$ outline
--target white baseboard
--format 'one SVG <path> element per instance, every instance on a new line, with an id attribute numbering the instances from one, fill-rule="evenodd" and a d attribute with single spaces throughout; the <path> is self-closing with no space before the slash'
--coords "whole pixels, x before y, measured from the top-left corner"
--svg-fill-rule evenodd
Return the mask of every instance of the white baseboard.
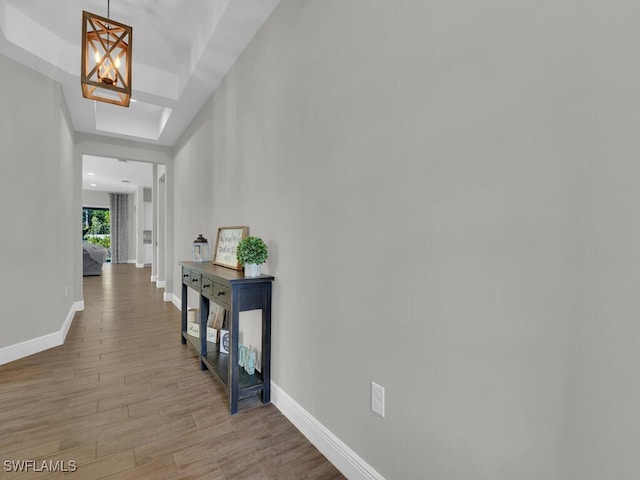
<path id="1" fill-rule="evenodd" d="M 56 332 L 32 339 L 10 346 L 0 348 L 0 365 L 20 359 L 63 344 L 73 319 L 75 312 L 84 310 L 84 301 L 78 301 L 73 304 L 60 330 Z"/>
<path id="2" fill-rule="evenodd" d="M 156 287 L 159 288 L 165 288 L 166 286 L 166 281 L 156 281 Z"/>
<path id="3" fill-rule="evenodd" d="M 135 264 L 136 268 L 144 268 L 144 266 L 146 265 L 137 263 Z"/>
<path id="4" fill-rule="evenodd" d="M 150 278 L 150 281 L 153 283 L 155 283 L 157 279 L 157 276 L 156 275 L 152 275 Z"/>
<path id="5" fill-rule="evenodd" d="M 163 298 L 165 302 L 169 302 L 173 303 L 181 312 L 181 301 L 175 294 L 168 292 L 163 293 Z"/>
<path id="6" fill-rule="evenodd" d="M 344 475 L 351 480 L 386 480 L 381 475 L 352 450 L 279 387 L 271 381 L 271 401 L 295 427 Z"/>

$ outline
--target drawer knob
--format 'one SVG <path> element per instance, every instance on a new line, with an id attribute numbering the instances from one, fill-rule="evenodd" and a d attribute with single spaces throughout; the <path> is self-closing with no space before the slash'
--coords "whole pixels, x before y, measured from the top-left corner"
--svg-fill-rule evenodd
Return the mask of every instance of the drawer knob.
<path id="1" fill-rule="evenodd" d="M 217 296 L 221 296 L 225 294 L 225 292 L 223 291 L 218 291 L 217 294 Z"/>
<path id="2" fill-rule="evenodd" d="M 208 288 L 212 285 L 209 284 L 203 284 L 203 288 Z"/>

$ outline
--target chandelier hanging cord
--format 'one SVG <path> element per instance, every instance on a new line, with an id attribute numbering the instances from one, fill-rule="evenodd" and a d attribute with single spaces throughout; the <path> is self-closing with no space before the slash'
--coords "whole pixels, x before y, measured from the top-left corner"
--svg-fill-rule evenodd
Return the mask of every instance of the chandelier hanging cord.
<path id="1" fill-rule="evenodd" d="M 104 76 L 100 76 L 100 71 L 98 66 L 98 78 L 102 81 L 110 85 L 114 85 L 117 84 L 118 78 L 119 76 L 122 80 L 120 72 L 118 68 L 118 58 L 116 58 L 116 62 L 114 65 L 114 61 L 111 56 L 112 48 L 110 44 L 111 35 L 111 25 L 112 24 L 108 23 L 104 25 L 107 33 L 106 40 L 105 57 L 108 57 L 110 64 L 116 68 L 105 69 L 105 73 Z M 110 0 L 107 0 L 107 19 L 110 20 Z M 112 69 L 115 71 L 114 78 L 110 77 L 109 73 Z M 122 36 L 114 42 L 114 49 L 120 40 L 121 40 Z"/>
<path id="2" fill-rule="evenodd" d="M 107 0 L 108 5 L 107 8 L 107 19 L 111 20 L 110 19 L 110 0 Z M 110 35 L 108 35 L 107 38 L 107 49 L 109 49 L 109 39 Z M 111 26 L 109 25 L 107 25 L 107 29 L 109 30 Z"/>

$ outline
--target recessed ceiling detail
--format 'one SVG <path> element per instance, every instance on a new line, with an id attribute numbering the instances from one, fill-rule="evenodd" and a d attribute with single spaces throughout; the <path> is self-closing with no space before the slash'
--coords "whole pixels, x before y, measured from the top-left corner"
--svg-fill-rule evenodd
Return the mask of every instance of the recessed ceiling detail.
<path id="1" fill-rule="evenodd" d="M 159 139 L 167 122 L 173 109 L 139 101 L 131 103 L 127 112 L 123 119 L 120 107 L 111 105 L 107 103 L 94 102 L 93 104 L 95 111 L 95 128 L 99 132 L 155 141 Z"/>
<path id="2" fill-rule="evenodd" d="M 0 0 L 0 52 L 60 82 L 75 131 L 131 139 L 172 147 L 278 3 L 278 0 L 111 0 L 110 16 L 133 28 L 135 40 L 132 74 L 132 102 L 128 110 L 83 99 L 80 87 L 81 23 L 83 10 L 107 16 L 105 0 L 64 0 L 51 9 L 51 0 Z"/>

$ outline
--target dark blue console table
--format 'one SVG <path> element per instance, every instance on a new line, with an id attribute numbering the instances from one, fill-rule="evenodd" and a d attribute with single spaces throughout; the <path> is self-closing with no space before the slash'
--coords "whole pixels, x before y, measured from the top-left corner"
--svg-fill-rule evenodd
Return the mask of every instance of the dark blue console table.
<path id="1" fill-rule="evenodd" d="M 229 410 L 231 414 L 237 413 L 239 400 L 261 393 L 263 403 L 270 403 L 271 335 L 271 305 L 273 276 L 245 277 L 243 272 L 207 263 L 191 262 L 178 262 L 182 269 L 182 312 L 181 343 L 190 345 L 198 352 L 201 370 L 208 369 L 229 391 Z M 239 312 L 244 311 L 262 309 L 262 349 L 261 372 L 256 371 L 252 376 L 239 368 L 238 361 Z M 220 353 L 218 344 L 206 341 L 206 329 L 211 300 L 226 310 L 230 341 L 228 354 Z M 187 334 L 187 299 L 188 287 L 200 294 L 200 337 L 196 338 Z"/>

